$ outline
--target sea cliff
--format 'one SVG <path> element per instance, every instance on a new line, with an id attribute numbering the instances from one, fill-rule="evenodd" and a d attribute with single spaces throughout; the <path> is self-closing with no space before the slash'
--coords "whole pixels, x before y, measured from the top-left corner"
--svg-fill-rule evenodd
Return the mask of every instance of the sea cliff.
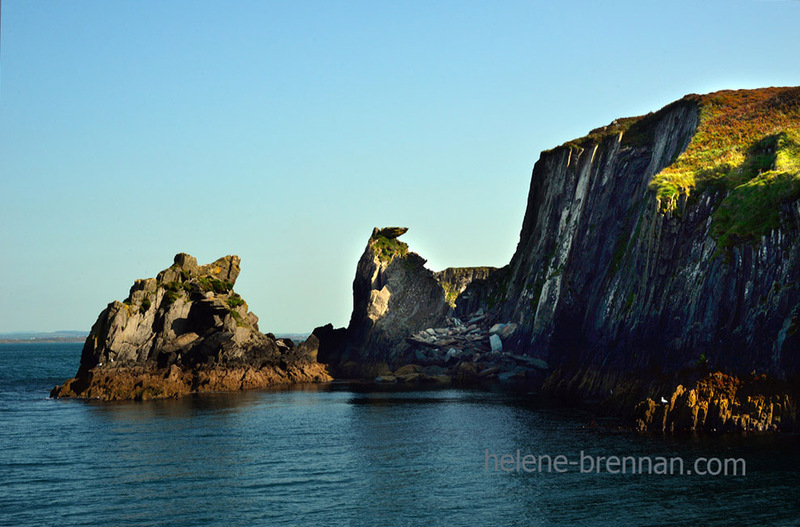
<path id="1" fill-rule="evenodd" d="M 796 421 L 795 403 L 800 369 L 800 163 L 800 88 L 770 88 L 690 95 L 646 116 L 620 119 L 583 137 L 542 153 L 534 167 L 518 246 L 508 265 L 474 280 L 444 303 L 434 296 L 436 278 L 415 260 L 415 273 L 389 289 L 393 296 L 419 290 L 413 299 L 425 313 L 408 324 L 390 324 L 392 332 L 380 331 L 381 321 L 393 321 L 393 304 L 382 293 L 389 267 L 379 265 L 372 254 L 364 253 L 354 285 L 354 308 L 343 353 L 350 362 L 388 363 L 419 360 L 407 352 L 421 331 L 474 320 L 489 329 L 480 350 L 516 358 L 516 379 L 524 378 L 551 395 L 606 401 L 608 407 L 624 408 L 631 415 L 638 402 L 660 405 L 672 400 L 665 414 L 638 407 L 640 428 L 663 429 L 670 423 L 686 423 L 685 429 L 723 428 L 732 417 L 729 411 L 717 411 L 723 422 L 664 418 L 687 391 L 697 396 L 685 406 L 697 406 L 698 394 L 720 393 L 749 418 L 736 420 L 736 428 L 790 426 Z M 737 396 L 737 390 L 709 391 L 714 371 L 731 380 L 729 385 L 765 386 L 756 379 L 767 376 L 771 393 L 738 392 L 779 404 L 776 420 Z M 456 370 L 469 370 L 474 378 L 497 367 L 497 360 L 475 353 L 464 356 Z M 498 327 L 513 328 L 500 337 Z"/>

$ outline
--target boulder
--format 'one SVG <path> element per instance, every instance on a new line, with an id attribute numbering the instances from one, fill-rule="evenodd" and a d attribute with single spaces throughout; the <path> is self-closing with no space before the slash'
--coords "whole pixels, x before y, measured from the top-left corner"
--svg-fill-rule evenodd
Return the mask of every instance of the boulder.
<path id="1" fill-rule="evenodd" d="M 489 330 L 490 335 L 498 333 L 505 325 L 506 324 L 500 323 L 495 323 Z"/>
<path id="2" fill-rule="evenodd" d="M 399 237 L 404 234 L 408 231 L 408 227 L 387 227 L 380 229 L 374 228 L 372 237 L 383 237 L 389 239 L 394 239 Z"/>
<path id="3" fill-rule="evenodd" d="M 517 328 L 517 323 L 508 323 L 503 325 L 497 333 L 500 338 L 504 340 L 511 336 L 515 332 Z"/>
<path id="4" fill-rule="evenodd" d="M 415 374 L 423 372 L 423 367 L 416 364 L 408 364 L 395 370 L 394 374 L 399 377 L 410 374 Z"/>

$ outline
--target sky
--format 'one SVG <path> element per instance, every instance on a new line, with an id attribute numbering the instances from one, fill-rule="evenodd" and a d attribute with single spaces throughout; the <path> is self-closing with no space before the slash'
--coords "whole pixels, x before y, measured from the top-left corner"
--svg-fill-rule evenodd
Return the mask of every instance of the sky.
<path id="1" fill-rule="evenodd" d="M 800 2 L 789 0 L 630 2 L 475 1 L 336 1 L 8 0 L 2 2 L 0 29 L 0 331 L 88 330 L 109 301 L 125 299 L 134 279 L 152 277 L 172 263 L 175 253 L 188 252 L 204 264 L 226 254 L 240 255 L 242 271 L 236 286 L 267 332 L 307 332 L 328 322 L 344 327 L 349 319 L 356 265 L 374 226 L 408 226 L 404 240 L 436 270 L 453 266 L 506 265 L 516 248 L 533 167 L 540 153 L 620 117 L 645 114 L 687 94 L 737 88 L 800 85 Z"/>

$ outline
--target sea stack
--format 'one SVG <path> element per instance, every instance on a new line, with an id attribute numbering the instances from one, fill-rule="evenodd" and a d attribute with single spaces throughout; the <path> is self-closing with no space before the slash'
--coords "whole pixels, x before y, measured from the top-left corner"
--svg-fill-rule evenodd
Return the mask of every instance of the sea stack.
<path id="1" fill-rule="evenodd" d="M 419 343 L 411 339 L 412 335 L 430 328 L 443 328 L 454 325 L 450 316 L 455 300 L 471 281 L 487 277 L 495 268 L 452 268 L 436 273 L 425 267 L 426 261 L 398 238 L 409 230 L 404 227 L 373 228 L 357 267 L 353 285 L 353 309 L 348 327 L 335 330 L 330 326 L 317 328 L 314 333 L 320 340 L 320 360 L 329 364 L 342 378 L 395 379 L 398 370 L 411 363 L 419 374 L 414 380 L 441 380 L 452 375 L 445 358 L 447 348 L 425 360 L 419 356 Z M 424 371 L 423 366 L 433 368 Z"/>
<path id="2" fill-rule="evenodd" d="M 332 380 L 324 366 L 316 362 L 317 339 L 313 336 L 301 344 L 259 332 L 257 315 L 250 313 L 246 301 L 232 290 L 240 271 L 240 257 L 225 256 L 207 265 L 199 266 L 195 257 L 179 252 L 171 266 L 152 278 L 135 281 L 126 300 L 112 302 L 103 310 L 85 342 L 78 371 L 75 377 L 51 392 L 52 397 L 79 397 L 111 400 L 175 397 L 194 392 L 256 389 L 276 384 L 300 382 L 320 382 Z"/>

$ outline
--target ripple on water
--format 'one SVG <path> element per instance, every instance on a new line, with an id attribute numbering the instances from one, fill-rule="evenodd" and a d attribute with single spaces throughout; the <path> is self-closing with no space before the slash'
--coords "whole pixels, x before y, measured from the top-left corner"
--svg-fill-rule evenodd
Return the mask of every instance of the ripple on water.
<path id="1" fill-rule="evenodd" d="M 28 345 L 0 345 L 0 523 L 12 525 L 208 525 L 295 524 L 406 525 L 586 525 L 619 524 L 662 525 L 687 523 L 795 525 L 798 516 L 800 457 L 797 436 L 784 435 L 663 438 L 620 432 L 606 426 L 590 427 L 591 416 L 580 409 L 552 407 L 529 396 L 462 390 L 372 392 L 340 386 L 285 388 L 272 391 L 209 395 L 166 401 L 107 403 L 47 399 L 48 390 L 74 373 L 81 345 Z M 736 478 L 611 474 L 486 472 L 485 450 L 493 453 L 578 456 L 581 451 L 594 455 L 743 457 L 748 462 L 748 475 Z"/>

